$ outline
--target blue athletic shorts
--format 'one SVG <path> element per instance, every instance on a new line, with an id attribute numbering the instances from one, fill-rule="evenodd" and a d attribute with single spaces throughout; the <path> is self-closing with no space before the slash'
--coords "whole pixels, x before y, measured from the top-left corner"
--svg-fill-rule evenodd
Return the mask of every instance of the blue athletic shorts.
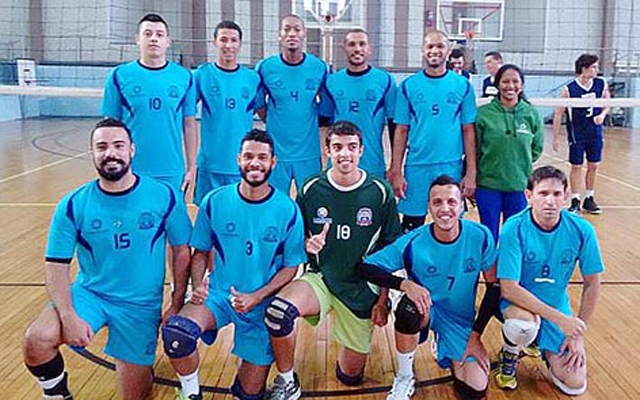
<path id="1" fill-rule="evenodd" d="M 196 179 L 193 202 L 199 206 L 206 194 L 215 189 L 224 186 L 237 183 L 241 180 L 241 174 L 223 174 L 210 172 L 198 169 Z"/>
<path id="2" fill-rule="evenodd" d="M 234 310 L 228 297 L 217 294 L 210 293 L 206 305 L 212 313 L 216 322 L 216 326 L 218 330 L 229 324 L 234 324 L 234 346 L 231 352 L 241 359 L 246 360 L 252 364 L 265 366 L 270 365 L 274 360 L 269 334 L 264 321 L 266 308 L 270 300 L 265 300 L 250 311 L 246 313 L 239 313 Z"/>
<path id="3" fill-rule="evenodd" d="M 71 288 L 72 302 L 77 315 L 90 325 L 95 334 L 104 326 L 108 326 L 108 339 L 104 351 L 107 355 L 131 364 L 146 366 L 154 365 L 157 343 L 158 329 L 161 322 L 161 307 L 146 308 L 136 305 L 114 303 L 77 284 L 73 284 Z"/>
<path id="4" fill-rule="evenodd" d="M 421 216 L 427 214 L 427 210 L 429 195 L 429 188 L 432 182 L 440 175 L 445 174 L 450 176 L 457 181 L 460 182 L 462 178 L 462 161 L 454 161 L 456 162 L 427 165 L 405 166 L 405 179 L 407 183 L 407 189 L 405 193 L 405 199 L 400 199 L 398 203 L 398 211 L 404 215 L 413 216 Z"/>
<path id="5" fill-rule="evenodd" d="M 472 331 L 472 320 L 467 321 L 463 326 L 460 321 L 455 319 L 450 312 L 446 310 L 442 310 L 436 306 L 432 306 L 430 310 L 430 319 L 429 323 L 430 329 L 436 333 L 438 352 L 438 365 L 442 368 L 450 368 L 453 361 L 461 361 L 462 356 L 466 348 L 469 337 Z M 478 362 L 474 357 L 467 357 L 466 361 Z"/>
<path id="6" fill-rule="evenodd" d="M 584 156 L 586 153 L 586 158 L 588 162 L 597 163 L 601 161 L 602 156 L 603 144 L 603 140 L 596 140 L 598 141 L 581 142 L 569 143 L 569 162 L 573 165 L 582 165 L 584 161 Z"/>
<path id="7" fill-rule="evenodd" d="M 288 195 L 290 192 L 291 181 L 295 179 L 297 190 L 301 187 L 306 178 L 319 173 L 321 170 L 321 159 L 313 159 L 309 160 L 292 162 L 284 162 L 278 161 L 274 169 L 270 178 L 270 182 L 272 186 Z"/>

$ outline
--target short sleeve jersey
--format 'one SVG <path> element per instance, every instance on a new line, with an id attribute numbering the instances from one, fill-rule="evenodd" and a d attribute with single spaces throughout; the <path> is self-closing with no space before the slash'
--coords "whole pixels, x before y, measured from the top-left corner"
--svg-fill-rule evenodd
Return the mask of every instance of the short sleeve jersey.
<path id="1" fill-rule="evenodd" d="M 193 75 L 198 99 L 202 106 L 202 113 L 200 135 L 200 148 L 198 156 L 198 167 L 205 171 L 224 174 L 238 174 L 236 158 L 240 148 L 242 137 L 252 129 L 254 112 L 260 79 L 256 72 L 241 66 L 234 70 L 225 70 L 215 64 L 207 63 L 196 70 Z"/>
<path id="2" fill-rule="evenodd" d="M 253 202 L 240 195 L 239 184 L 220 187 L 206 195 L 199 209 L 194 228 L 191 244 L 195 249 L 207 252 L 213 249 L 215 253 L 212 275 L 210 279 L 210 287 L 213 292 L 228 294 L 231 286 L 244 293 L 251 293 L 266 285 L 278 271 L 284 267 L 295 267 L 307 260 L 304 248 L 304 226 L 298 207 L 292 199 L 273 188 L 270 194 L 261 201 Z"/>
<path id="3" fill-rule="evenodd" d="M 460 233 L 457 239 L 450 243 L 441 242 L 435 237 L 433 224 L 426 225 L 406 234 L 382 250 L 366 258 L 365 262 L 376 266 L 389 272 L 405 269 L 410 279 L 426 288 L 430 293 L 433 306 L 450 316 L 462 326 L 471 326 L 475 316 L 475 304 L 477 284 L 480 272 L 490 269 L 496 258 L 494 239 L 489 230 L 484 226 L 470 220 L 460 220 Z"/>
<path id="4" fill-rule="evenodd" d="M 528 208 L 513 216 L 504 224 L 500 238 L 499 253 L 497 269 L 498 278 L 516 281 L 544 303 L 569 315 L 571 311 L 567 289 L 577 261 L 582 275 L 598 274 L 605 271 L 597 239 L 593 228 L 587 221 L 564 210 L 561 211 L 560 221 L 552 231 L 545 231 L 533 220 L 531 208 Z"/>
<path id="5" fill-rule="evenodd" d="M 387 72 L 377 68 L 370 67 L 365 71 L 358 73 L 351 72 L 346 68 L 328 76 L 327 91 L 334 110 L 334 117 L 335 121 L 344 120 L 354 123 L 360 129 L 365 150 L 359 164 L 361 168 L 374 173 L 384 172 L 386 168 L 384 156 L 382 135 L 387 118 L 393 118 L 395 106 L 397 89 L 394 78 Z"/>
<path id="6" fill-rule="evenodd" d="M 568 139 L 570 143 L 577 143 L 599 141 L 603 140 L 603 124 L 596 125 L 593 118 L 602 112 L 602 107 L 575 108 L 567 107 L 565 111 L 567 118 L 567 123 Z M 582 86 L 578 80 L 574 80 L 566 86 L 570 98 L 602 98 L 607 86 L 606 82 L 603 78 L 597 77 L 593 79 L 592 84 L 588 87 Z"/>
<path id="7" fill-rule="evenodd" d="M 428 165 L 458 161 L 462 158 L 464 147 L 462 132 L 462 125 L 471 124 L 476 121 L 477 112 L 473 88 L 468 80 L 449 70 L 444 75 L 437 77 L 428 76 L 424 70 L 409 77 L 401 83 L 396 103 L 395 118 L 395 123 L 409 126 L 408 136 L 406 165 Z"/>
<path id="8" fill-rule="evenodd" d="M 156 177 L 178 176 L 184 174 L 183 137 L 183 122 L 185 117 L 192 117 L 196 115 L 196 103 L 195 88 L 191 72 L 172 62 L 168 62 L 164 67 L 153 69 L 143 66 L 138 60 L 119 66 L 112 70 L 107 79 L 101 107 L 101 115 L 117 119 L 125 123 L 131 132 L 136 149 L 136 155 L 132 162 L 132 168 L 135 173 Z"/>
<path id="9" fill-rule="evenodd" d="M 330 291 L 352 311 L 358 318 L 370 318 L 371 308 L 377 299 L 377 295 L 371 290 L 366 281 L 358 276 L 356 267 L 366 255 L 390 243 L 402 233 L 397 211 L 396 202 L 389 184 L 381 179 L 369 176 L 364 171 L 361 180 L 351 187 L 345 188 L 336 184 L 331 178 L 329 170 L 308 179 L 303 185 L 297 200 L 302 212 L 307 237 L 320 233 L 326 223 L 330 224 L 325 246 L 318 256 L 308 255 L 308 267 L 310 271 L 319 272 Z"/>
<path id="10" fill-rule="evenodd" d="M 161 307 L 165 273 L 166 239 L 173 245 L 184 245 L 189 243 L 192 226 L 184 206 L 180 207 L 172 190 L 164 184 L 147 177 L 138 177 L 134 186 L 125 192 L 111 193 L 103 191 L 96 180 L 86 184 L 65 196 L 57 206 L 51 223 L 46 252 L 46 260 L 51 262 L 70 263 L 77 250 L 79 268 L 75 283 L 112 302 L 124 302 L 149 307 Z"/>
<path id="11" fill-rule="evenodd" d="M 287 162 L 320 159 L 319 132 L 318 118 L 319 114 L 319 98 L 325 95 L 325 86 L 328 73 L 328 66 L 323 61 L 311 54 L 305 54 L 302 62 L 298 64 L 291 64 L 286 62 L 281 55 L 275 55 L 261 61 L 256 67 L 261 79 L 264 96 L 258 97 L 258 107 L 267 106 L 266 130 L 273 136 L 275 154 L 279 160 Z"/>

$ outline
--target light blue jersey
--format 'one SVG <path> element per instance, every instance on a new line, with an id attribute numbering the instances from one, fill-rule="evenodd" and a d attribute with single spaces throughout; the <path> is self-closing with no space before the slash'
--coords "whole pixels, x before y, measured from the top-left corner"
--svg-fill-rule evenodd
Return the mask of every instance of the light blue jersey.
<path id="1" fill-rule="evenodd" d="M 602 273 L 604 268 L 599 247 L 593 227 L 583 218 L 562 210 L 559 223 L 552 231 L 545 231 L 534 222 L 531 214 L 532 210 L 528 208 L 509 218 L 505 223 L 500 236 L 497 275 L 499 279 L 518 281 L 520 285 L 546 304 L 566 314 L 572 314 L 567 288 L 578 260 L 582 276 Z M 506 308 L 505 299 L 502 308 Z"/>
<path id="2" fill-rule="evenodd" d="M 239 184 L 222 187 L 211 192 L 204 198 L 198 213 L 191 241 L 192 247 L 204 251 L 215 250 L 213 273 L 210 279 L 210 291 L 217 295 L 228 295 L 231 286 L 244 293 L 251 293 L 266 285 L 282 267 L 295 267 L 306 261 L 307 256 L 304 249 L 304 230 L 303 221 L 298 208 L 294 201 L 280 191 L 273 189 L 270 195 L 260 202 L 252 202 L 242 197 L 239 192 Z"/>
<path id="3" fill-rule="evenodd" d="M 253 128 L 253 117 L 260 80 L 256 72 L 241 66 L 233 70 L 225 70 L 214 64 L 208 63 L 198 68 L 193 74 L 196 87 L 198 101 L 202 103 L 202 114 L 200 136 L 200 148 L 197 161 L 199 170 L 223 174 L 238 174 L 237 155 L 240 149 L 242 137 Z"/>
<path id="4" fill-rule="evenodd" d="M 155 177 L 182 176 L 185 171 L 183 151 L 183 122 L 185 117 L 192 117 L 196 115 L 195 86 L 190 72 L 173 62 L 168 62 L 164 67 L 153 69 L 144 66 L 137 60 L 119 66 L 112 70 L 107 79 L 101 107 L 101 115 L 118 119 L 127 125 L 131 132 L 136 151 L 132 164 L 133 171 L 139 174 Z"/>
<path id="5" fill-rule="evenodd" d="M 180 207 L 172 190 L 166 185 L 146 177 L 138 177 L 134 186 L 125 192 L 115 194 L 102 191 L 97 180 L 86 184 L 65 196 L 56 208 L 51 224 L 46 252 L 46 260 L 51 262 L 70 263 L 77 249 L 79 269 L 75 283 L 110 302 L 161 308 L 165 271 L 166 239 L 174 246 L 188 244 L 191 232 L 191 223 L 184 207 Z"/>
<path id="6" fill-rule="evenodd" d="M 380 251 L 368 256 L 364 261 L 391 273 L 405 268 L 410 279 L 428 290 L 432 301 L 430 313 L 430 326 L 438 335 L 438 363 L 443 368 L 449 367 L 452 360 L 461 360 L 475 317 L 475 304 L 478 278 L 481 272 L 490 269 L 496 258 L 494 240 L 489 230 L 484 226 L 468 220 L 460 220 L 460 235 L 453 243 L 438 242 L 433 232 L 433 224 L 426 225 L 406 234 Z"/>
<path id="7" fill-rule="evenodd" d="M 264 96 L 259 96 L 257 108 L 267 106 L 266 130 L 273 136 L 275 154 L 280 161 L 290 162 L 320 159 L 319 130 L 318 119 L 320 106 L 318 97 L 326 98 L 325 85 L 328 73 L 328 66 L 314 55 L 305 53 L 303 61 L 298 64 L 291 64 L 284 61 L 281 55 L 274 55 L 261 61 L 256 68 L 263 84 Z"/>
<path id="8" fill-rule="evenodd" d="M 358 126 L 362 134 L 362 140 L 364 147 L 364 152 L 360 160 L 359 167 L 373 174 L 384 176 L 386 169 L 383 147 L 383 140 L 382 136 L 387 118 L 393 118 L 395 106 L 397 89 L 394 78 L 387 72 L 377 68 L 370 67 L 365 71 L 358 73 L 351 72 L 347 69 L 343 69 L 329 76 L 327 80 L 327 91 L 333 104 L 335 121 L 344 120 L 352 122 Z"/>
<path id="9" fill-rule="evenodd" d="M 474 91 L 469 81 L 463 77 L 449 70 L 444 75 L 437 77 L 427 76 L 424 70 L 407 78 L 400 86 L 395 109 L 395 123 L 409 126 L 406 165 L 426 165 L 453 162 L 461 159 L 464 152 L 464 145 L 462 133 L 462 125 L 475 123 L 477 114 Z"/>

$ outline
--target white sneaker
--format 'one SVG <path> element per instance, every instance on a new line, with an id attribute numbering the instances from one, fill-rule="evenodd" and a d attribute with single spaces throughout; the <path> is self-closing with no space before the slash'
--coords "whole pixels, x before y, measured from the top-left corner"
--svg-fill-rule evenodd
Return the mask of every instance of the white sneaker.
<path id="1" fill-rule="evenodd" d="M 437 335 L 434 331 L 430 339 L 430 351 L 434 360 L 438 361 L 438 350 Z"/>
<path id="2" fill-rule="evenodd" d="M 389 400 L 407 400 L 411 398 L 415 391 L 415 381 L 414 377 L 402 376 L 396 376 L 391 390 L 389 392 L 386 399 Z"/>

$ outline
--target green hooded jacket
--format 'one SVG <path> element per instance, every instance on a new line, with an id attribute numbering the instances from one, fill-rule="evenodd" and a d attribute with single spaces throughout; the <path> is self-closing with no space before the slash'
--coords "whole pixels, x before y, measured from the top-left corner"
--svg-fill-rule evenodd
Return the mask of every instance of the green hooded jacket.
<path id="1" fill-rule="evenodd" d="M 543 150 L 544 134 L 544 126 L 541 116 L 534 107 L 522 99 L 512 108 L 507 108 L 495 97 L 491 102 L 479 108 L 476 125 L 477 145 L 477 187 L 485 189 L 508 192 L 525 191 L 528 177 L 532 172 L 533 164 L 540 156 Z"/>

